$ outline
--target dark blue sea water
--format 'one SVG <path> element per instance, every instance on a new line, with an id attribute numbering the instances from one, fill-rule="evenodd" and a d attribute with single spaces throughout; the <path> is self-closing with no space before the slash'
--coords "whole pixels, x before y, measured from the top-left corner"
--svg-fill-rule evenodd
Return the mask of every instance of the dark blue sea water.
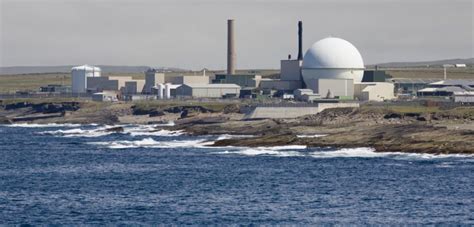
<path id="1" fill-rule="evenodd" d="M 259 148 L 208 148 L 204 146 L 217 137 L 191 137 L 168 131 L 149 132 L 149 126 L 127 126 L 125 133 L 105 133 L 102 126 L 87 126 L 69 125 L 49 127 L 12 127 L 0 126 L 0 223 L 5 224 L 189 224 L 353 224 L 474 224 L 474 156 L 441 156 L 374 153 L 370 148 L 344 149 L 289 147 Z"/>

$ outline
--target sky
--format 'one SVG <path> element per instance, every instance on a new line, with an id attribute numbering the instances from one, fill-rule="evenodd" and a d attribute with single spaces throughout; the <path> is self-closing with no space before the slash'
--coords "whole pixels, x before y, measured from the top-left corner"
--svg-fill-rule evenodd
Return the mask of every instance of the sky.
<path id="1" fill-rule="evenodd" d="M 456 58 L 473 58 L 474 49 L 473 0 L 261 0 L 0 0 L 0 66 L 37 66 L 90 64 L 95 65 L 144 65 L 158 67 L 176 67 L 188 69 L 226 69 L 227 18 L 235 19 L 237 69 L 268 68 L 279 69 L 280 59 L 286 59 L 288 54 L 297 55 L 297 21 L 303 20 L 303 46 L 305 51 L 316 41 L 330 36 L 342 38 L 354 44 L 360 52 L 366 64 L 389 62 L 423 61 Z"/>

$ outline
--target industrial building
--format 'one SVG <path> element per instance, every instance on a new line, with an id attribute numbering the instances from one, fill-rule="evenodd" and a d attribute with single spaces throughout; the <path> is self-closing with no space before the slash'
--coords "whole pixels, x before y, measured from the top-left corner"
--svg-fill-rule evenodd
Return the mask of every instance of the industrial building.
<path id="1" fill-rule="evenodd" d="M 117 91 L 101 91 L 103 92 L 98 92 L 93 94 L 92 96 L 92 100 L 98 102 L 111 102 L 118 101 L 118 99 L 119 95 Z"/>
<path id="2" fill-rule="evenodd" d="M 103 77 L 88 77 L 87 80 L 87 92 L 91 93 L 100 92 L 105 91 L 103 90 L 115 91 L 119 91 L 123 88 L 125 87 L 125 83 L 128 81 L 133 81 L 133 77 L 113 76 L 105 76 Z"/>
<path id="3" fill-rule="evenodd" d="M 184 84 L 176 89 L 176 95 L 179 97 L 205 98 L 228 98 L 239 97 L 241 87 L 235 84 L 203 84 L 199 85 L 195 84 Z"/>
<path id="4" fill-rule="evenodd" d="M 375 70 L 365 70 L 363 74 L 362 82 L 386 82 L 386 79 L 389 78 L 385 71 Z"/>
<path id="5" fill-rule="evenodd" d="M 417 95 L 418 96 L 422 97 L 433 96 L 442 97 L 453 96 L 455 92 L 456 93 L 473 92 L 474 90 L 474 80 L 444 80 L 435 82 L 429 84 L 426 88 L 418 90 Z"/>
<path id="6" fill-rule="evenodd" d="M 123 94 L 130 95 L 140 94 L 144 93 L 145 84 L 145 80 L 133 80 L 129 81 L 125 81 L 125 85 L 123 89 Z"/>
<path id="7" fill-rule="evenodd" d="M 101 75 L 101 69 L 98 67 L 86 65 L 82 65 L 82 66 L 73 67 L 71 70 L 72 84 L 72 92 L 75 93 L 85 93 L 87 90 L 88 82 L 87 78 L 96 77 L 100 77 Z"/>
<path id="8" fill-rule="evenodd" d="M 453 101 L 456 103 L 470 104 L 474 104 L 474 92 L 454 92 L 453 97 Z"/>
<path id="9" fill-rule="evenodd" d="M 50 85 L 40 87 L 40 92 L 49 93 L 71 93 L 72 91 L 72 87 L 70 86 L 54 84 L 50 84 Z"/>
<path id="10" fill-rule="evenodd" d="M 428 87 L 430 83 L 441 81 L 441 79 L 421 79 L 401 78 L 396 78 L 392 79 L 389 79 L 389 82 L 393 83 L 395 92 L 398 95 L 416 95 L 418 90 L 424 89 L 424 88 Z"/>
<path id="11" fill-rule="evenodd" d="M 382 101 L 391 100 L 395 98 L 394 91 L 394 86 L 392 83 L 380 82 L 365 82 L 361 83 L 355 83 L 354 86 L 354 96 L 360 101 Z"/>
<path id="12" fill-rule="evenodd" d="M 259 87 L 261 80 L 262 80 L 260 75 L 252 74 L 216 74 L 215 79 L 211 81 L 214 84 L 235 84 L 240 86 L 241 87 L 254 88 Z"/>

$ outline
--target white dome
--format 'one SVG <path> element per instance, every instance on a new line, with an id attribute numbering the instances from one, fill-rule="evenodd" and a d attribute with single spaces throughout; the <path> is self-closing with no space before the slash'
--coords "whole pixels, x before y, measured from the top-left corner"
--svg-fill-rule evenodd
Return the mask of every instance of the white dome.
<path id="1" fill-rule="evenodd" d="M 314 43 L 304 56 L 302 67 L 304 69 L 364 69 L 364 64 L 361 55 L 357 49 L 349 42 L 343 39 L 331 37 L 320 40 L 320 41 Z"/>

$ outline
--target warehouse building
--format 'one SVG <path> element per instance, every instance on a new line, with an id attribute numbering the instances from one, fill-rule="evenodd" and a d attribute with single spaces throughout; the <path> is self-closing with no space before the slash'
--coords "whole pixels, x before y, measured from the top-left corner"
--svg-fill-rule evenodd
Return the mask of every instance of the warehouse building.
<path id="1" fill-rule="evenodd" d="M 199 84 L 201 85 L 195 84 L 184 84 L 176 89 L 176 95 L 179 97 L 205 98 L 222 98 L 239 97 L 241 87 L 235 84 Z"/>

